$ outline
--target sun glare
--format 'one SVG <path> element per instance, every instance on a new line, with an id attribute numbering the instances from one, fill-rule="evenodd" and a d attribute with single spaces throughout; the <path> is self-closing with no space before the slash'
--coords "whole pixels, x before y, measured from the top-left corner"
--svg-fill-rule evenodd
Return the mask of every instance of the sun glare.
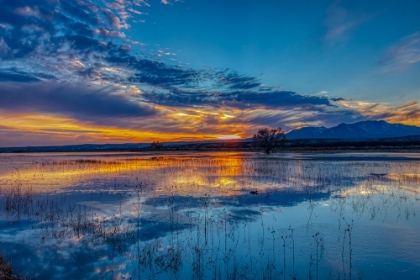
<path id="1" fill-rule="evenodd" d="M 236 135 L 221 135 L 217 137 L 218 139 L 223 140 L 228 140 L 243 139 L 240 136 Z"/>

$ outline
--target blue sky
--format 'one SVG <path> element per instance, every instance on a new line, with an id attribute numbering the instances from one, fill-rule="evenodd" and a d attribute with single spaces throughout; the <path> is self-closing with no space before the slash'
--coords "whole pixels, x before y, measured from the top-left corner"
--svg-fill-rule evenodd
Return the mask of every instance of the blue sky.
<path id="1" fill-rule="evenodd" d="M 205 140 L 229 137 L 248 137 L 261 126 L 282 126 L 286 131 L 304 126 L 329 126 L 369 119 L 384 119 L 390 122 L 419 125 L 420 107 L 418 103 L 420 94 L 420 1 L 261 1 L 203 0 L 199 1 L 87 0 L 16 0 L 0 0 L 0 98 L 0 146 L 150 141 Z"/>
<path id="2" fill-rule="evenodd" d="M 418 15 L 420 4 L 416 1 L 291 1 L 246 1 L 240 5 L 235 1 L 182 1 L 175 5 L 153 6 L 148 11 L 144 28 L 133 28 L 127 33 L 134 37 L 140 38 L 149 45 L 169 46 L 171 50 L 177 52 L 177 58 L 196 67 L 208 66 L 213 67 L 227 67 L 239 70 L 243 73 L 261 77 L 262 82 L 275 86 L 279 85 L 306 94 L 314 94 L 328 89 L 343 97 L 352 98 L 369 94 L 377 101 L 388 99 L 395 101 L 394 79 L 404 80 L 405 84 L 400 84 L 406 91 L 419 86 L 420 82 L 416 81 L 419 68 L 413 67 L 401 75 L 396 68 L 391 75 L 387 74 L 381 63 L 386 52 L 401 39 L 418 32 L 420 24 Z M 387 83 L 383 79 L 392 79 L 392 84 Z M 342 89 L 344 84 L 347 90 Z"/>

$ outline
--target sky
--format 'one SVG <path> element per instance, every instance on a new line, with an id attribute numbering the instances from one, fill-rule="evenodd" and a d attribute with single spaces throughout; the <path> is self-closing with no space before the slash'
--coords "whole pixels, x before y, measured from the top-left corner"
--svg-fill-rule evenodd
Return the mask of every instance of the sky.
<path id="1" fill-rule="evenodd" d="M 191 141 L 248 138 L 261 127 L 281 127 L 286 131 L 308 126 L 332 126 L 366 120 L 383 120 L 410 125 L 420 125 L 420 4 L 417 0 L 346 1 L 212 0 L 0 0 L 0 147 L 37 146 L 95 143 L 124 143 L 160 141 Z"/>

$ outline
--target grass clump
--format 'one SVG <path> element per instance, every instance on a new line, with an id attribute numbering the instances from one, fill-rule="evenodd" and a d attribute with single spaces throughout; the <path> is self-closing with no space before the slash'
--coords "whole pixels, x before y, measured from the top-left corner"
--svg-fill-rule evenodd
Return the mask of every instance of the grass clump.
<path id="1" fill-rule="evenodd" d="M 14 276 L 12 273 L 12 266 L 5 258 L 1 253 L 0 255 L 0 280 L 20 280 L 27 279 L 18 276 Z"/>

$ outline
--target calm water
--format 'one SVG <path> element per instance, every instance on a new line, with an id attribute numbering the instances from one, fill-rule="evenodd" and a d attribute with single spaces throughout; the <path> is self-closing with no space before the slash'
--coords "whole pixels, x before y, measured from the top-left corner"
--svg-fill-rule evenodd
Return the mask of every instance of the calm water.
<path id="1" fill-rule="evenodd" d="M 313 279 L 420 279 L 420 154 L 360 154 L 314 155 L 293 154 L 273 155 L 230 153 L 164 153 L 158 154 L 114 153 L 110 154 L 62 154 L 0 155 L 0 250 L 13 265 L 14 272 L 37 279 Z"/>

